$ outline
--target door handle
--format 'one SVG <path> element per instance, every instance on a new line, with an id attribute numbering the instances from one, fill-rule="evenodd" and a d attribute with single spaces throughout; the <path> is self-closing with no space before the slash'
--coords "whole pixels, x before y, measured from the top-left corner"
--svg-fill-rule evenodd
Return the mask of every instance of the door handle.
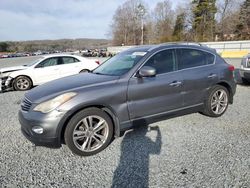
<path id="1" fill-rule="evenodd" d="M 210 78 L 214 78 L 218 75 L 215 74 L 211 74 L 207 77 Z"/>
<path id="2" fill-rule="evenodd" d="M 170 84 L 168 85 L 175 87 L 177 87 L 181 85 L 183 83 L 179 81 L 175 81 Z"/>

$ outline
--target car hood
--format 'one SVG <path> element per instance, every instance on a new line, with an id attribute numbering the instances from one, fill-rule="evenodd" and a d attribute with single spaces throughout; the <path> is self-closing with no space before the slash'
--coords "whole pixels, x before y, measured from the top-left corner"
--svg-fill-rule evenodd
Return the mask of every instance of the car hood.
<path id="1" fill-rule="evenodd" d="M 10 67 L 2 68 L 0 69 L 0 73 L 7 73 L 20 70 L 26 69 L 29 67 L 23 66 L 13 66 L 15 67 Z"/>
<path id="2" fill-rule="evenodd" d="M 78 90 L 79 89 L 90 87 L 94 85 L 103 84 L 107 82 L 118 80 L 119 77 L 117 76 L 99 75 L 91 73 L 81 73 L 83 74 L 79 74 L 58 79 L 44 84 L 34 88 L 25 94 L 25 97 L 33 103 L 39 103 L 41 102 L 57 96 L 64 93 Z"/>

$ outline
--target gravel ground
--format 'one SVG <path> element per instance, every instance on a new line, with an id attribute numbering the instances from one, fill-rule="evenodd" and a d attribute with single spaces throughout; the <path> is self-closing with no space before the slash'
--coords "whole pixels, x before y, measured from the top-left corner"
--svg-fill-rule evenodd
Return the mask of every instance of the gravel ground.
<path id="1" fill-rule="evenodd" d="M 20 102 L 25 92 L 8 92 L 0 94 L 0 187 L 112 187 L 216 187 L 250 187 L 250 135 L 249 110 L 250 102 L 249 97 L 250 89 L 250 85 L 238 85 L 233 105 L 230 105 L 226 113 L 221 118 L 210 118 L 197 113 L 163 121 L 149 125 L 150 128 L 144 127 L 140 127 L 128 132 L 122 137 L 114 140 L 109 147 L 97 155 L 89 157 L 80 157 L 72 155 L 66 145 L 59 149 L 52 149 L 41 147 L 33 148 L 31 143 L 24 138 L 21 133 L 17 117 Z M 238 65 L 239 60 L 228 60 L 230 63 Z M 7 63 L 0 59 L 0 67 L 5 66 Z"/>

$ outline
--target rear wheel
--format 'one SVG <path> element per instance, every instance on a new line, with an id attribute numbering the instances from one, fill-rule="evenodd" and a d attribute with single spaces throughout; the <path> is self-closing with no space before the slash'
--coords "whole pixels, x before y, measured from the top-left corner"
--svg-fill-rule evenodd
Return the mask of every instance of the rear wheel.
<path id="1" fill-rule="evenodd" d="M 218 117 L 224 114 L 227 109 L 229 102 L 229 94 L 228 90 L 224 87 L 219 85 L 215 86 L 210 90 L 210 92 L 208 98 L 205 102 L 205 107 L 203 113 L 208 116 L 213 117 Z"/>
<path id="2" fill-rule="evenodd" d="M 13 85 L 15 90 L 19 91 L 23 91 L 28 90 L 32 87 L 32 81 L 30 80 L 31 79 L 25 76 L 19 76 L 14 80 L 14 84 Z"/>
<path id="3" fill-rule="evenodd" d="M 82 156 L 86 156 L 93 155 L 101 151 L 107 147 L 111 141 L 113 134 L 113 124 L 109 116 L 105 112 L 100 109 L 96 108 L 90 108 L 81 111 L 76 114 L 69 122 L 66 128 L 64 135 L 65 140 L 66 144 L 72 152 L 78 155 Z"/>

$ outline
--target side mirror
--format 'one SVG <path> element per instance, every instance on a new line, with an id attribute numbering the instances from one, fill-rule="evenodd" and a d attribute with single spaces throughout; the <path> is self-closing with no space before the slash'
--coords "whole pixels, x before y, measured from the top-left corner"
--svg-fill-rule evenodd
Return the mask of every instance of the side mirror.
<path id="1" fill-rule="evenodd" d="M 154 77 L 156 74 L 156 69 L 150 66 L 143 66 L 139 71 L 138 75 L 141 77 Z"/>

